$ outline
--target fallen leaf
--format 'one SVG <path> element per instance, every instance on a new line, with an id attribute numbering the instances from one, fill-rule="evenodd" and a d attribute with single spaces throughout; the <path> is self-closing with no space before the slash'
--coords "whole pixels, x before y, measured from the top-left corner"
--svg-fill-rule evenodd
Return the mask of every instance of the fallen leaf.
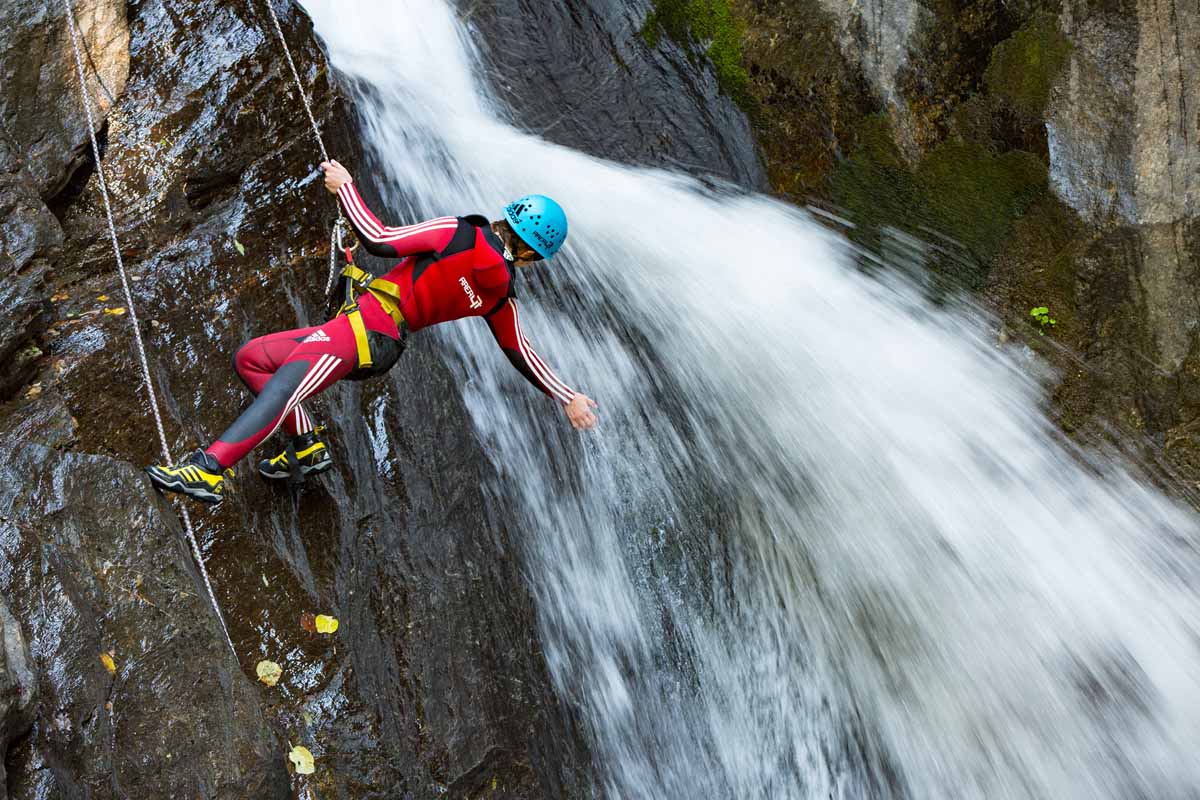
<path id="1" fill-rule="evenodd" d="M 311 633 L 316 633 L 315 617 L 312 613 L 306 612 L 301 615 L 300 624 L 303 629 Z"/>
<path id="2" fill-rule="evenodd" d="M 105 652 L 100 654 L 100 659 L 103 664 L 109 673 L 111 675 L 115 676 L 116 672 L 116 668 L 114 660 L 110 653 Z"/>
<path id="3" fill-rule="evenodd" d="M 60 302 L 69 299 L 70 295 L 67 293 L 60 292 L 55 294 L 50 298 L 52 302 Z"/>
<path id="4" fill-rule="evenodd" d="M 97 300 L 101 302 L 105 302 L 109 299 L 109 295 L 104 294 L 97 296 Z"/>
<path id="5" fill-rule="evenodd" d="M 116 307 L 114 308 L 108 308 L 104 309 L 104 314 L 109 315 L 120 316 L 125 314 L 127 310 L 123 307 Z"/>
<path id="6" fill-rule="evenodd" d="M 256 667 L 256 673 L 259 681 L 270 687 L 274 687 L 277 683 L 282 674 L 282 669 L 277 663 L 270 661 L 264 660 L 259 662 Z"/>
<path id="7" fill-rule="evenodd" d="M 297 745 L 290 750 L 289 759 L 294 766 L 297 774 L 306 775 L 315 773 L 315 768 L 314 759 L 311 753 L 307 748 Z"/>
<path id="8" fill-rule="evenodd" d="M 235 237 L 234 242 L 235 246 L 238 251 L 240 255 L 244 256 L 246 251 L 244 245 L 238 241 Z"/>
<path id="9" fill-rule="evenodd" d="M 264 573 L 262 576 L 262 581 L 265 587 L 269 588 L 269 583 Z"/>
<path id="10" fill-rule="evenodd" d="M 333 617 L 325 615 L 317 615 L 315 618 L 315 626 L 316 632 L 324 634 L 332 634 L 338 630 L 339 624 L 338 620 Z"/>
<path id="11" fill-rule="evenodd" d="M 24 397 L 27 399 L 36 399 L 42 392 L 42 387 L 40 381 L 32 385 L 25 393 Z"/>

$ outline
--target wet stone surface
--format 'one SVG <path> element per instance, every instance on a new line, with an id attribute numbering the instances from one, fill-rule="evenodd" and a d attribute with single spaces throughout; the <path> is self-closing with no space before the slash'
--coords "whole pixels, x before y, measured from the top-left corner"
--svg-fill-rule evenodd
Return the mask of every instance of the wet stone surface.
<path id="1" fill-rule="evenodd" d="M 491 81 L 502 104 L 514 108 L 517 125 L 547 139 L 615 160 L 710 176 L 759 191 L 767 186 L 747 118 L 731 98 L 719 90 L 710 65 L 667 40 L 650 48 L 641 32 L 648 8 L 608 2 L 549 4 L 535 0 L 496 0 L 478 3 L 459 2 L 496 76 Z"/>
<path id="2" fill-rule="evenodd" d="M 27 732 L 33 721 L 33 711 L 37 698 L 37 683 L 31 655 L 22 628 L 6 605 L 0 600 L 0 752 L 5 751 L 11 741 Z M 0 758 L 0 786 L 5 785 L 6 778 L 3 760 Z"/>
<path id="3" fill-rule="evenodd" d="M 9 775 L 10 797 L 87 796 L 175 797 L 206 787 L 210 797 L 287 797 L 289 788 L 279 743 L 268 727 L 254 690 L 225 644 L 197 577 L 174 514 L 160 502 L 147 502 L 143 480 L 130 465 L 104 457 L 60 452 L 38 444 L 9 444 L 0 495 L 0 545 L 6 566 L 0 586 L 27 627 L 41 688 L 31 745 Z M 111 658 L 111 674 L 101 655 Z"/>
<path id="4" fill-rule="evenodd" d="M 0 179 L 0 231 L 42 231 L 8 266 L 0 303 L 25 315 L 17 327 L 0 329 L 0 363 L 15 376 L 0 408 L 0 595 L 28 640 L 40 692 L 31 734 L 13 744 L 7 758 L 11 798 L 380 798 L 440 796 L 559 797 L 580 794 L 588 761 L 549 685 L 512 531 L 482 493 L 489 468 L 434 341 L 419 336 L 388 379 L 336 388 L 309 410 L 329 426 L 336 469 L 307 483 L 298 496 L 259 480 L 248 462 L 220 510 L 193 509 L 196 532 L 238 655 L 230 654 L 170 504 L 152 492 L 136 468 L 160 458 L 94 176 L 65 159 L 56 178 L 70 185 L 47 206 L 38 193 L 28 151 L 15 143 Z M 128 5 L 128 75 L 107 118 L 105 161 L 119 234 L 172 452 L 179 454 L 218 435 L 248 400 L 231 367 L 235 347 L 252 336 L 311 323 L 320 317 L 332 201 L 311 177 L 318 153 L 260 4 L 139 0 Z M 332 150 L 353 163 L 354 149 L 308 22 L 294 7 L 279 3 L 278 10 Z M 299 743 L 314 752 L 317 771 L 307 779 L 288 774 L 285 753 Z M 335 615 L 341 626 L 331 637 L 309 632 L 300 623 L 305 613 Z M 254 681 L 259 659 L 279 662 L 284 674 L 274 689 Z M 19 371 L 7 354 L 28 345 L 35 312 L 44 320 Z M 41 228 L 17 220 L 16 202 L 28 203 Z M 1 87 L 5 95 L 30 88 L 19 82 Z M 14 44 L 0 32 L 0 52 Z"/>

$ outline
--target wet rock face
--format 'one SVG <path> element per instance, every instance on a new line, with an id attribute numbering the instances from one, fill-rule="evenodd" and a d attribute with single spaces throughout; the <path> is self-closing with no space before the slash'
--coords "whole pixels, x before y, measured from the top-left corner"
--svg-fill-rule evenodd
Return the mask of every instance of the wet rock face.
<path id="1" fill-rule="evenodd" d="M 767 186 L 745 115 L 728 96 L 721 94 L 709 65 L 702 59 L 690 59 L 682 48 L 666 39 L 656 47 L 648 46 L 641 32 L 649 7 L 592 0 L 566 4 L 526 0 L 496 0 L 484 3 L 461 3 L 483 43 L 486 57 L 496 66 L 496 92 L 516 111 L 517 125 L 553 141 L 616 160 L 710 175 L 760 191 Z"/>
<path id="2" fill-rule="evenodd" d="M 23 150 L 10 146 L 7 212 L 0 221 L 11 254 L 0 302 L 45 321 L 0 413 L 0 444 L 6 454 L 0 486 L 0 594 L 28 633 L 40 690 L 33 730 L 9 755 L 10 797 L 282 798 L 305 790 L 320 798 L 382 798 L 489 793 L 515 798 L 581 795 L 587 759 L 550 688 L 511 531 L 480 488 L 493 480 L 434 338 L 418 337 L 389 379 L 335 388 L 310 410 L 328 423 L 337 468 L 293 496 L 241 467 L 230 498 L 216 513 L 193 507 L 196 528 L 238 655 L 229 654 L 171 508 L 151 491 L 136 467 L 159 459 L 157 435 L 147 407 L 94 175 L 82 169 L 46 208 Z M 249 401 L 229 363 L 237 346 L 252 336 L 316 322 L 321 316 L 332 200 L 312 178 L 319 155 L 263 7 L 258 3 L 139 0 L 128 7 L 128 77 L 107 116 L 105 164 L 121 243 L 173 453 L 211 441 Z M 276 5 L 332 152 L 351 165 L 358 161 L 341 106 L 306 18 L 292 5 Z M 305 744 L 316 756 L 318 773 L 308 780 L 287 774 L 286 744 Z M 332 614 L 342 621 L 336 637 L 318 636 L 301 627 L 302 612 Z M 278 661 L 284 678 L 271 690 L 253 680 L 258 659 Z M 3 329 L 0 347 L 29 336 L 24 323 Z M 79 105 L 63 98 L 64 120 Z M 369 195 L 370 175 L 354 173 Z M 111 652 L 115 674 L 99 658 Z"/>
<path id="3" fill-rule="evenodd" d="M 42 334 L 50 319 L 43 292 L 49 266 L 48 255 L 62 242 L 62 231 L 57 221 L 39 198 L 31 178 L 18 167 L 19 161 L 0 138 L 0 400 L 4 400 L 26 383 L 36 371 L 36 360 L 42 353 Z"/>
<path id="4" fill-rule="evenodd" d="M 33 711 L 37 695 L 37 683 L 33 673 L 32 660 L 24 634 L 18 622 L 4 603 L 0 600 L 0 788 L 6 785 L 4 762 L 9 745 L 14 739 L 26 733 L 33 721 Z"/>
<path id="5" fill-rule="evenodd" d="M 81 154 L 88 131 L 80 113 L 75 63 L 61 1 L 7 0 L 0 9 L 0 88 L 0 124 L 23 160 L 23 167 L 42 197 L 50 197 L 60 191 Z M 129 68 L 129 38 L 125 0 L 83 0 L 74 3 L 77 21 L 88 46 L 87 58 L 92 69 L 90 93 L 102 118 L 124 87 Z"/>
<path id="6" fill-rule="evenodd" d="M 75 65 L 68 55 L 64 11 L 55 3 L 13 1 L 0 8 L 0 138 L 0 400 L 6 399 L 34 374 L 36 360 L 43 352 L 42 336 L 49 316 L 41 297 L 52 252 L 63 241 L 60 226 L 41 198 L 52 196 L 66 182 L 78 159 L 87 129 L 72 112 L 79 104 L 71 92 Z M 93 58 L 110 85 L 120 88 L 128 65 L 128 38 L 124 23 L 124 4 L 106 1 L 82 3 L 78 12 L 82 24 L 97 34 L 104 33 L 109 42 L 94 49 Z"/>
<path id="7" fill-rule="evenodd" d="M 182 540 L 179 522 L 167 506 L 147 499 L 143 480 L 130 465 L 104 457 L 62 453 L 38 444 L 10 446 L 0 491 L 0 551 L 6 566 L 0 578 L 0 592 L 13 600 L 15 614 L 28 623 L 33 660 L 38 666 L 40 692 L 33 735 L 9 780 L 10 797 L 83 796 L 184 797 L 203 789 L 210 797 L 285 798 L 290 793 L 281 744 L 267 727 L 256 692 L 225 645 Z M 113 674 L 100 659 L 103 653 L 112 658 Z"/>

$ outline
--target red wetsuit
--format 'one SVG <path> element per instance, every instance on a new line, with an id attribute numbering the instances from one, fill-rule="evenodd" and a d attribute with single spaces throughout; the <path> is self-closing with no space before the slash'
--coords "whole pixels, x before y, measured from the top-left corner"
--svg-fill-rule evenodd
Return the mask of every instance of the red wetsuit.
<path id="1" fill-rule="evenodd" d="M 521 331 L 512 285 L 513 265 L 506 259 L 503 245 L 482 217 L 443 217 L 407 227 L 384 227 L 365 205 L 352 183 L 345 183 L 337 195 L 362 244 L 372 255 L 404 259 L 382 277 L 400 287 L 405 330 L 401 331 L 373 295 L 364 292 L 357 300 L 367 329 L 397 339 L 430 325 L 471 316 L 483 317 L 511 363 L 538 389 L 566 405 L 576 395 L 539 357 Z M 257 396 L 254 402 L 207 451 L 225 467 L 232 466 L 282 425 L 291 436 L 312 430 L 313 425 L 301 403 L 349 374 L 357 365 L 356 342 L 347 317 L 340 315 L 326 324 L 258 337 L 245 344 L 234 357 L 238 375 Z"/>

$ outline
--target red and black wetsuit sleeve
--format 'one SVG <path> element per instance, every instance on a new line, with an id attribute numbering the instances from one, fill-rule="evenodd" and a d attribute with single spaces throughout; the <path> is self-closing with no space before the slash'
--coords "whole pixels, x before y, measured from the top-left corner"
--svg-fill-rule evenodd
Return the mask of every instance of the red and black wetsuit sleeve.
<path id="1" fill-rule="evenodd" d="M 347 182 L 338 190 L 338 196 L 348 220 L 366 250 L 373 255 L 386 258 L 399 258 L 419 253 L 440 251 L 452 238 L 459 222 L 456 217 L 442 217 L 406 227 L 385 227 L 367 207 L 351 181 Z"/>
<path id="2" fill-rule="evenodd" d="M 533 349 L 521 331 L 516 303 L 511 297 L 494 311 L 485 317 L 497 342 L 515 368 L 531 383 L 541 391 L 565 404 L 570 403 L 576 393 L 558 378 Z"/>

